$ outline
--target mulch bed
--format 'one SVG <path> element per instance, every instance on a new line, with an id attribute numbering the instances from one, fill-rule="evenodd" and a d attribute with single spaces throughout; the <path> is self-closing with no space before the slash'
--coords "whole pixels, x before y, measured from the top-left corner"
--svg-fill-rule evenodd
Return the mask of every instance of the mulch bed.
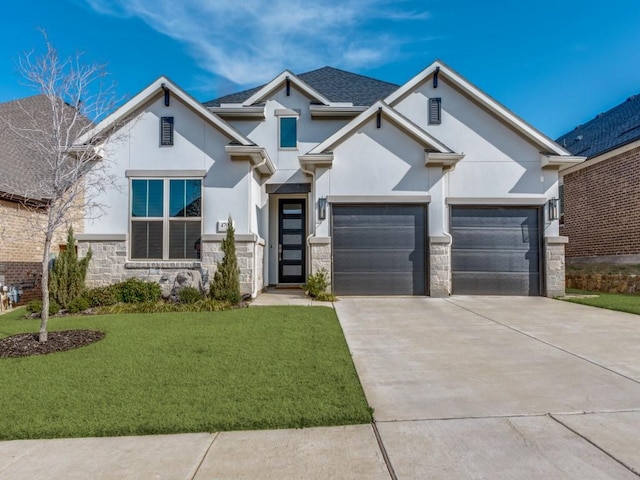
<path id="1" fill-rule="evenodd" d="M 41 355 L 69 350 L 91 344 L 100 340 L 105 336 L 105 332 L 90 330 L 67 330 L 67 331 L 48 332 L 48 340 L 45 344 L 38 341 L 38 333 L 22 333 L 0 339 L 0 358 L 21 357 L 36 355 Z"/>

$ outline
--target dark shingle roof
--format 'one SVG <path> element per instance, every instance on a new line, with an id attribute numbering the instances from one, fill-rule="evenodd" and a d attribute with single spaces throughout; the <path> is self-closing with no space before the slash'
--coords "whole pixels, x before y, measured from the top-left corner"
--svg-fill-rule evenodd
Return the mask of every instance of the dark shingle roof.
<path id="1" fill-rule="evenodd" d="M 39 201 L 44 200 L 42 193 L 42 176 L 47 170 L 42 156 L 33 148 L 29 144 L 28 138 L 35 134 L 29 131 L 44 132 L 52 128 L 52 112 L 50 100 L 45 95 L 37 95 L 0 104 L 0 196 L 34 200 Z M 53 141 L 53 137 L 42 139 L 44 143 Z M 69 112 L 75 112 L 72 108 L 65 105 Z M 84 119 L 82 123 L 87 124 Z"/>
<path id="2" fill-rule="evenodd" d="M 575 155 L 585 156 L 590 158 L 601 154 L 633 141 L 640 139 L 640 95 L 635 95 L 610 110 L 600 114 L 584 125 L 580 125 L 571 131 L 558 138 L 556 142 Z"/>
<path id="3" fill-rule="evenodd" d="M 397 89 L 398 85 L 327 66 L 319 69 L 297 75 L 303 81 L 333 102 L 351 102 L 356 106 L 370 106 L 378 100 L 383 99 Z M 221 97 L 204 103 L 208 107 L 220 106 L 221 103 L 241 103 L 264 86 L 262 85 L 257 87 Z"/>

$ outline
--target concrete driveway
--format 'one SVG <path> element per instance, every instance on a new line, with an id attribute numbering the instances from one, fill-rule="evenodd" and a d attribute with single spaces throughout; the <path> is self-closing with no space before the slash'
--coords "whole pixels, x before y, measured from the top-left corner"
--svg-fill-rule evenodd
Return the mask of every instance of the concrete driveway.
<path id="1" fill-rule="evenodd" d="M 640 317 L 542 298 L 504 297 L 456 297 L 442 299 L 406 298 L 344 298 L 335 305 L 368 400 L 375 411 L 376 425 L 390 468 L 400 478 L 487 478 L 637 479 L 640 465 Z"/>

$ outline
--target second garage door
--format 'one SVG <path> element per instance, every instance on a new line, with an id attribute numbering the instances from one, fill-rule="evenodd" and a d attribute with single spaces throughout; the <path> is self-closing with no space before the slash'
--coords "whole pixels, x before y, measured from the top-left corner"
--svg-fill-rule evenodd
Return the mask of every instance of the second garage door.
<path id="1" fill-rule="evenodd" d="M 333 279 L 335 293 L 339 295 L 425 295 L 426 291 L 426 205 L 408 205 L 387 204 L 383 205 L 333 205 L 332 210 Z"/>
<path id="2" fill-rule="evenodd" d="M 540 295 L 540 246 L 539 209 L 526 207 L 452 207 L 451 214 L 453 294 L 534 295 Z"/>

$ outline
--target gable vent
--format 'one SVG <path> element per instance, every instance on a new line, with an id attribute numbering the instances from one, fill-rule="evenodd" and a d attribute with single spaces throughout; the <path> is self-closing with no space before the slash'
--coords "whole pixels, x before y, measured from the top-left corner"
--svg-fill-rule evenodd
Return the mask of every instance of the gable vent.
<path id="1" fill-rule="evenodd" d="M 433 125 L 437 125 L 441 124 L 441 98 L 429 98 L 429 124 Z"/>
<path id="2" fill-rule="evenodd" d="M 160 146 L 172 146 L 173 144 L 174 119 L 174 117 L 161 117 L 160 133 L 161 139 Z"/>

